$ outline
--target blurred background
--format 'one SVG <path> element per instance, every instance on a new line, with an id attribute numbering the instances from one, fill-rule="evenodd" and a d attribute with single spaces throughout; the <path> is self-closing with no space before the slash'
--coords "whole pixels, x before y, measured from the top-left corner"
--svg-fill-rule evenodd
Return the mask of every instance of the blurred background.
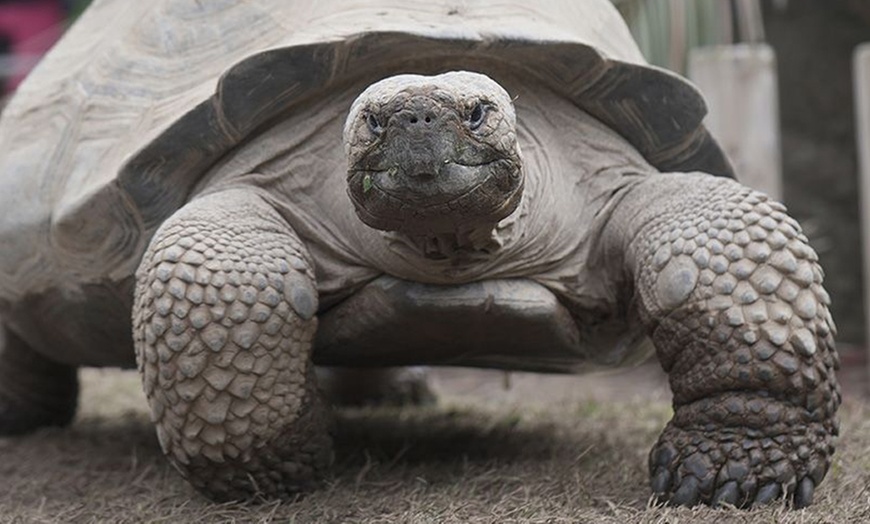
<path id="1" fill-rule="evenodd" d="M 41 57 L 60 37 L 66 28 L 89 4 L 91 0 L 0 0 L 0 83 L 3 93 L 10 94 L 31 69 L 36 65 Z"/>
<path id="2" fill-rule="evenodd" d="M 870 100 L 870 85 L 856 88 L 861 76 L 855 74 L 854 52 L 861 43 L 870 42 L 870 0 L 612 0 L 627 21 L 642 50 L 650 62 L 691 78 L 703 91 L 711 108 L 707 123 L 734 160 L 742 181 L 783 200 L 804 228 L 826 271 L 826 284 L 833 298 L 833 313 L 839 328 L 839 346 L 846 371 L 858 373 L 865 382 L 867 377 L 868 321 L 862 270 L 870 257 L 862 255 L 860 159 L 862 146 L 870 159 L 870 136 L 858 139 L 859 122 L 865 121 L 870 131 L 870 110 L 856 111 L 856 94 L 865 93 Z M 7 96 L 91 0 L 0 0 L 0 87 Z"/>

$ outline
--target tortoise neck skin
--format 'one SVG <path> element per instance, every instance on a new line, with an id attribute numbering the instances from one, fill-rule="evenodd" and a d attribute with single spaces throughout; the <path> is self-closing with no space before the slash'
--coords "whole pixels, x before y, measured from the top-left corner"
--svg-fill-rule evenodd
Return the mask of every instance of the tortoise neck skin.
<path id="1" fill-rule="evenodd" d="M 370 86 L 352 104 L 344 129 L 344 142 L 348 165 L 348 193 L 360 219 L 371 228 L 405 234 L 429 256 L 449 256 L 459 250 L 486 250 L 494 248 L 493 233 L 498 222 L 512 213 L 521 201 L 524 180 L 517 138 L 515 112 L 509 95 L 499 84 L 482 74 L 466 72 L 453 72 L 435 76 L 401 75 L 388 78 Z"/>

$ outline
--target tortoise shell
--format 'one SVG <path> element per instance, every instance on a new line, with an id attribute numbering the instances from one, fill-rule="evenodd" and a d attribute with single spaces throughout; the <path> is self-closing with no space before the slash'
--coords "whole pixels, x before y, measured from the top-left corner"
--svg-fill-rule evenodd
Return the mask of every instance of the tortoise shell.
<path id="1" fill-rule="evenodd" d="M 17 311 L 40 309 L 63 319 L 57 327 L 67 341 L 88 330 L 94 311 L 77 317 L 72 304 L 102 302 L 100 329 L 113 331 L 112 339 L 129 340 L 130 279 L 152 234 L 164 220 L 183 205 L 208 168 L 270 123 L 353 82 L 371 82 L 399 72 L 436 73 L 458 68 L 489 72 L 507 68 L 543 83 L 624 136 L 654 167 L 664 171 L 700 171 L 723 176 L 734 176 L 725 155 L 701 123 L 706 107 L 698 91 L 683 78 L 646 64 L 620 16 L 608 0 L 560 1 L 532 4 L 487 0 L 471 3 L 440 1 L 319 1 L 253 0 L 249 2 L 173 0 L 131 3 L 120 0 L 98 0 L 35 69 L 6 108 L 0 125 L 0 312 L 37 347 L 52 344 Z M 20 306 L 29 299 L 40 305 Z"/>

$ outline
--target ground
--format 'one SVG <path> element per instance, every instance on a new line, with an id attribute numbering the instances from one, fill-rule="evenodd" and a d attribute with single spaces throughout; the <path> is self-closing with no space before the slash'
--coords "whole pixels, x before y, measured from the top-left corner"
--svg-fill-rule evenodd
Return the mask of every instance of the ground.
<path id="1" fill-rule="evenodd" d="M 0 439 L 0 523 L 156 522 L 443 523 L 642 523 L 715 522 L 840 523 L 870 521 L 870 410 L 851 390 L 843 408 L 842 436 L 832 470 L 817 493 L 815 506 L 795 513 L 779 507 L 751 511 L 660 508 L 649 501 L 646 454 L 671 413 L 666 380 L 653 363 L 622 373 L 587 376 L 559 376 L 463 370 L 437 370 L 434 383 L 442 398 L 437 406 L 421 409 L 360 409 L 339 412 L 336 430 L 337 449 L 335 473 L 322 490 L 293 503 L 250 505 L 210 503 L 191 489 L 163 459 L 149 419 L 137 374 L 110 370 L 85 370 L 80 414 L 72 428 L 44 430 L 29 437 Z M 847 391 L 858 387 L 848 381 Z"/>

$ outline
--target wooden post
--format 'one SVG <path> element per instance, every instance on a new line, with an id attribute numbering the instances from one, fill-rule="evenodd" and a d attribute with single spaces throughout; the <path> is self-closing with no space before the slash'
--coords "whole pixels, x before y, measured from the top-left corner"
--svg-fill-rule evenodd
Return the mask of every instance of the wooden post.
<path id="1" fill-rule="evenodd" d="M 860 203 L 863 252 L 864 301 L 865 311 L 865 345 L 870 352 L 870 229 L 870 165 L 870 43 L 866 43 L 857 47 L 853 56 L 853 77 L 856 124 L 856 134 L 859 168 Z M 868 360 L 870 364 L 870 354 L 868 352 Z"/>
<path id="2" fill-rule="evenodd" d="M 707 101 L 709 113 L 704 123 L 720 143 L 734 164 L 738 178 L 742 183 L 766 193 L 777 200 L 782 200 L 782 186 L 779 113 L 775 54 L 767 44 L 740 44 L 697 48 L 690 52 L 688 76 L 700 89 Z"/>

